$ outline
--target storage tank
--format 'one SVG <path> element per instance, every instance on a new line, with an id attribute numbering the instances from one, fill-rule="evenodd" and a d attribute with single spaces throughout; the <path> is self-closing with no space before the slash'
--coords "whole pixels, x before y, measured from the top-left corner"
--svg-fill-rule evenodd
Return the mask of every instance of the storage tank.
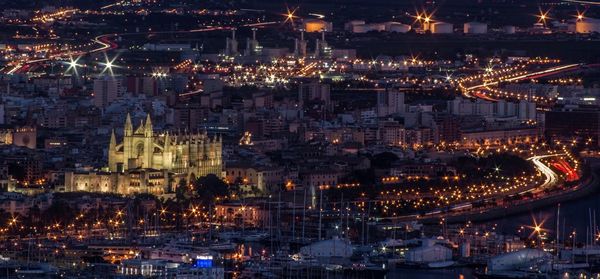
<path id="1" fill-rule="evenodd" d="M 371 31 L 378 32 L 385 31 L 385 25 L 381 23 L 369 23 L 371 24 L 367 24 L 357 25 L 353 26 L 352 31 L 354 33 L 360 33 L 373 32 Z"/>
<path id="2" fill-rule="evenodd" d="M 368 28 L 369 27 L 365 24 L 359 24 L 361 25 L 356 25 L 352 26 L 352 30 L 350 30 L 354 33 L 365 33 L 369 31 Z"/>
<path id="3" fill-rule="evenodd" d="M 405 33 L 409 32 L 411 30 L 411 26 L 409 25 L 404 24 L 396 22 L 387 22 L 386 24 L 385 22 L 386 31 L 390 32 Z"/>
<path id="4" fill-rule="evenodd" d="M 432 23 L 430 29 L 432 34 L 449 34 L 453 33 L 453 26 L 451 23 L 439 22 L 434 22 L 436 23 Z"/>
<path id="5" fill-rule="evenodd" d="M 486 23 L 474 22 L 468 22 L 463 24 L 463 32 L 466 34 L 486 34 L 488 29 L 488 27 Z"/>
<path id="6" fill-rule="evenodd" d="M 502 28 L 504 33 L 509 34 L 515 34 L 516 32 L 516 27 L 514 26 L 512 26 L 508 25 L 510 26 L 505 26 Z"/>
<path id="7" fill-rule="evenodd" d="M 324 30 L 327 31 L 332 31 L 332 24 L 333 23 L 318 19 L 309 19 L 303 21 L 304 28 L 306 32 L 320 32 Z"/>
<path id="8" fill-rule="evenodd" d="M 379 32 L 384 31 L 386 30 L 385 25 L 386 24 L 380 23 L 371 23 L 367 25 L 369 31 L 374 31 Z"/>
<path id="9" fill-rule="evenodd" d="M 585 18 L 581 20 L 576 22 L 576 32 L 579 33 L 600 33 L 600 21 L 599 19 L 589 18 Z"/>
<path id="10" fill-rule="evenodd" d="M 345 22 L 344 29 L 347 31 L 353 31 L 353 27 L 357 25 L 364 25 L 366 22 L 363 20 L 353 20 L 346 23 Z"/>

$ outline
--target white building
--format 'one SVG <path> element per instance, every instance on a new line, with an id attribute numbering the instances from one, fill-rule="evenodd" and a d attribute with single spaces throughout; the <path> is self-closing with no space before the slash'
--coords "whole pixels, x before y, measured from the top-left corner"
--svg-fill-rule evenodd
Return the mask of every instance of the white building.
<path id="1" fill-rule="evenodd" d="M 515 102 L 507 102 L 503 100 L 500 100 L 496 102 L 491 102 L 478 99 L 474 101 L 467 99 L 457 98 L 451 101 L 448 101 L 448 112 L 455 115 L 477 115 L 489 118 L 498 117 L 496 118 L 516 117 L 520 120 L 536 120 L 536 106 L 534 102 L 522 100 L 517 103 Z"/>
<path id="2" fill-rule="evenodd" d="M 399 91 L 391 90 L 385 90 L 387 91 L 377 92 L 377 105 L 376 110 L 379 117 L 385 116 L 393 114 L 404 113 L 405 111 L 404 93 Z"/>
<path id="3" fill-rule="evenodd" d="M 536 106 L 534 102 L 529 102 L 524 100 L 520 100 L 518 104 L 518 119 L 523 121 L 526 120 L 536 120 Z"/>
<path id="4" fill-rule="evenodd" d="M 406 252 L 405 256 L 407 262 L 418 263 L 428 263 L 437 262 L 448 261 L 452 259 L 452 250 L 446 247 L 435 243 L 435 240 L 431 239 L 423 239 L 421 247 L 413 248 Z"/>
<path id="5" fill-rule="evenodd" d="M 303 256 L 307 256 L 319 259 L 336 258 L 348 258 L 352 255 L 353 251 L 353 247 L 348 239 L 340 239 L 336 237 L 332 239 L 320 241 L 301 248 L 299 253 Z"/>

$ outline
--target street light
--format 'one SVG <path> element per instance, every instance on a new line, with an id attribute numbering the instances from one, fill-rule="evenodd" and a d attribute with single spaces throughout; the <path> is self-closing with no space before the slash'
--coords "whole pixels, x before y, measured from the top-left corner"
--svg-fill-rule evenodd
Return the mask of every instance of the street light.
<path id="1" fill-rule="evenodd" d="M 291 9 L 288 7 L 286 7 L 286 13 L 284 14 L 285 18 L 284 23 L 286 23 L 289 21 L 293 26 L 294 22 L 294 19 L 298 17 L 295 14 L 298 8 Z"/>
<path id="2" fill-rule="evenodd" d="M 117 58 L 116 55 L 113 59 L 109 59 L 108 56 L 107 57 L 105 53 L 105 62 L 101 62 L 98 64 L 103 65 L 104 65 L 104 68 L 102 72 L 100 73 L 101 75 L 108 71 L 109 72 L 112 77 L 114 74 L 113 68 L 117 67 L 114 63 L 114 62 Z"/>
<path id="3" fill-rule="evenodd" d="M 72 69 L 76 76 L 77 74 L 78 76 L 77 67 L 83 67 L 84 65 L 78 63 L 78 62 L 81 58 L 81 56 L 80 56 L 75 59 L 72 58 L 74 57 L 70 57 L 68 62 L 65 63 L 69 66 L 65 72 L 66 73 L 70 71 Z"/>
<path id="4" fill-rule="evenodd" d="M 549 14 L 549 10 L 544 12 L 540 8 L 539 13 L 537 16 L 539 19 L 538 18 L 538 23 L 543 23 L 545 27 L 546 26 L 546 22 L 549 18 L 550 19 L 548 15 Z"/>

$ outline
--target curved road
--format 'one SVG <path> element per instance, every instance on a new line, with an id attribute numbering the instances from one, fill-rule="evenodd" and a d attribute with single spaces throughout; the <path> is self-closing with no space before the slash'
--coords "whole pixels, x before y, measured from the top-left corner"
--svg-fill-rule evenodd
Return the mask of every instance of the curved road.
<path id="1" fill-rule="evenodd" d="M 541 159 L 565 155 L 566 154 L 562 153 L 560 154 L 555 154 L 536 156 L 531 157 L 526 160 L 528 160 L 532 161 L 536 168 L 546 177 L 545 181 L 541 186 L 540 184 L 540 188 L 547 188 L 554 185 L 558 182 L 558 175 L 553 170 L 543 163 L 542 164 Z"/>

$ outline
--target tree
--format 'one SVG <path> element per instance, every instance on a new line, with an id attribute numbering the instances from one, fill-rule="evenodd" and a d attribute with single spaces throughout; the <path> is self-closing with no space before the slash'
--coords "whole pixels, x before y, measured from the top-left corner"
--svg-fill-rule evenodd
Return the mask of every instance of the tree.
<path id="1" fill-rule="evenodd" d="M 41 220 L 46 221 L 46 224 L 50 224 L 47 222 L 57 223 L 55 222 L 68 221 L 74 219 L 77 211 L 73 208 L 66 202 L 62 200 L 55 200 L 50 207 L 43 212 Z"/>
<path id="2" fill-rule="evenodd" d="M 224 197 L 229 195 L 228 185 L 221 179 L 214 174 L 210 174 L 199 178 L 193 183 L 193 185 L 198 197 L 202 200 L 209 203 L 214 201 L 215 197 Z"/>
<path id="3" fill-rule="evenodd" d="M 375 155 L 372 157 L 371 162 L 372 166 L 375 168 L 383 169 L 390 168 L 392 164 L 393 163 L 399 159 L 398 156 L 393 153 L 389 152 L 384 152 Z"/>
<path id="4" fill-rule="evenodd" d="M 181 180 L 180 180 L 176 188 L 175 193 L 175 197 L 176 201 L 178 204 L 183 202 L 189 199 L 190 197 L 189 192 L 188 194 L 188 189 L 186 181 L 183 179 Z"/>

